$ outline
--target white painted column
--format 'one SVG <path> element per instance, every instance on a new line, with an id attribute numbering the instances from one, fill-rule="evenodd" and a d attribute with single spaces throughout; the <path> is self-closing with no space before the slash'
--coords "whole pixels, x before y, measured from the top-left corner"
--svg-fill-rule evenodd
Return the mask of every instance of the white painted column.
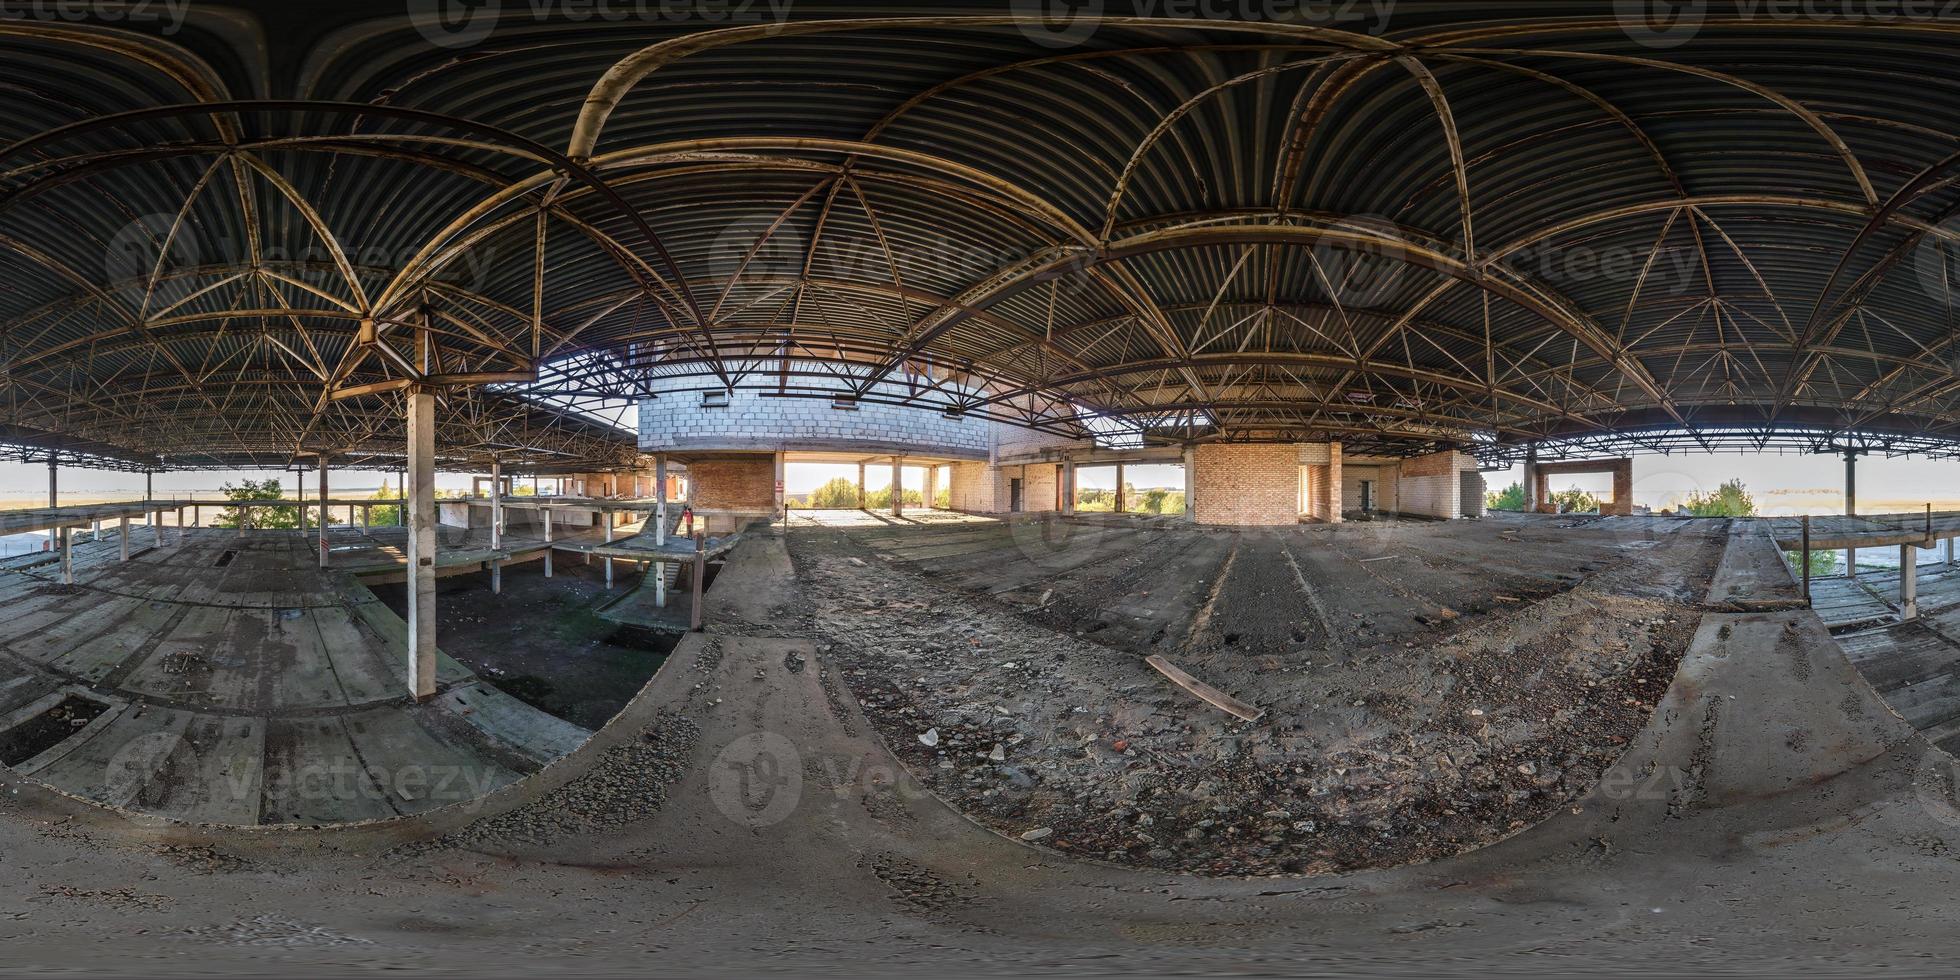
<path id="1" fill-rule="evenodd" d="M 609 512 L 602 512 L 601 517 L 604 530 L 604 542 L 608 545 L 612 544 L 614 533 L 613 514 Z M 614 583 L 614 563 L 612 557 L 605 557 L 604 562 L 604 568 L 605 584 L 608 589 L 612 588 Z"/>
<path id="2" fill-rule="evenodd" d="M 158 548 L 163 547 L 162 522 L 163 511 L 153 506 L 150 512 L 150 521 L 153 534 L 153 545 Z"/>
<path id="3" fill-rule="evenodd" d="M 310 521 L 305 503 L 306 484 L 305 471 L 299 467 L 295 469 L 295 480 L 297 492 L 299 521 L 298 522 L 303 541 L 310 527 Z M 323 521 L 325 515 L 323 510 Z"/>
<path id="4" fill-rule="evenodd" d="M 551 546 L 553 539 L 553 527 L 551 509 L 547 507 L 540 509 L 543 526 L 543 538 L 546 545 L 544 552 L 544 577 L 548 579 L 553 577 L 553 550 Z"/>
<path id="5" fill-rule="evenodd" d="M 58 454 L 51 453 L 48 460 L 48 474 L 49 506 L 51 510 L 58 508 Z M 50 549 L 57 547 L 62 533 L 57 529 L 49 529 L 49 545 Z"/>
<path id="6" fill-rule="evenodd" d="M 1184 521 L 1195 522 L 1195 446 L 1186 446 L 1183 451 L 1183 471 L 1185 504 Z"/>
<path id="7" fill-rule="evenodd" d="M 668 480 L 667 467 L 667 457 L 663 454 L 657 454 L 655 465 L 656 480 L 655 497 L 655 530 L 654 539 L 656 546 L 662 545 L 666 542 L 668 524 L 667 491 Z"/>
<path id="8" fill-rule="evenodd" d="M 318 564 L 321 569 L 327 569 L 329 565 L 328 510 L 329 492 L 329 458 L 323 453 L 318 460 L 318 490 L 322 513 L 322 519 L 319 524 L 318 533 Z"/>
<path id="9" fill-rule="evenodd" d="M 130 557 L 130 524 L 129 517 L 125 515 L 120 518 L 120 560 L 124 562 L 128 561 Z"/>
<path id="10" fill-rule="evenodd" d="M 1856 494 L 1856 470 L 1857 454 L 1848 451 L 1845 455 L 1845 516 L 1853 516 L 1857 515 Z M 1847 566 L 1847 578 L 1857 577 L 1857 564 L 1856 560 L 1857 548 L 1846 548 Z"/>
<path id="11" fill-rule="evenodd" d="M 408 600 L 408 670 L 409 694 L 417 701 L 427 700 L 436 694 L 436 512 L 434 478 L 435 394 L 419 389 L 408 394 L 408 534 L 406 592 Z"/>
<path id="12" fill-rule="evenodd" d="M 786 511 L 786 471 L 785 454 L 781 452 L 773 453 L 774 473 L 773 510 L 775 514 L 780 515 Z"/>
<path id="13" fill-rule="evenodd" d="M 1952 538 L 1945 539 L 1945 564 L 1952 567 L 1955 563 L 1955 545 L 1956 539 Z"/>
<path id="14" fill-rule="evenodd" d="M 1900 545 L 1900 621 L 1910 621 L 1918 618 L 1916 572 L 1918 547 L 1911 545 Z"/>
<path id="15" fill-rule="evenodd" d="M 657 548 L 663 546 L 667 541 L 668 517 L 667 501 L 668 485 L 667 458 L 665 454 L 656 454 L 655 461 L 655 518 L 654 541 Z M 665 607 L 666 601 L 665 562 L 656 561 L 654 565 L 656 607 Z"/>
<path id="16" fill-rule="evenodd" d="M 490 540 L 492 550 L 501 549 L 503 540 L 504 518 L 502 504 L 503 491 L 501 465 L 500 459 L 493 456 L 491 466 L 490 513 Z M 493 557 L 491 561 L 491 585 L 493 594 L 501 594 L 501 560 Z"/>

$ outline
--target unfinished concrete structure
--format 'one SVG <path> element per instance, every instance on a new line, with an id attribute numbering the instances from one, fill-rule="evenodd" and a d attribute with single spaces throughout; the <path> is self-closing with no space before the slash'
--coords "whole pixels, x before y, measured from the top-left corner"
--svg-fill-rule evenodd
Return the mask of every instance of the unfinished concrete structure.
<path id="1" fill-rule="evenodd" d="M 1629 14 L 1626 4 L 1395 4 L 1381 23 L 1086 4 L 614 7 L 351 2 L 192 6 L 159 23 L 122 4 L 0 20 L 0 459 L 32 465 L 33 505 L 0 511 L 0 534 L 47 534 L 47 550 L 0 560 L 0 952 L 8 969 L 422 967 L 483 972 L 662 965 L 1028 972 L 1061 964 L 1130 972 L 1461 967 L 1889 968 L 1951 953 L 1960 833 L 1956 514 L 1858 506 L 1859 455 L 1956 455 L 1953 260 L 1960 26 L 1904 13 L 1780 18 L 1744 3 Z M 1845 515 L 1749 520 L 1633 516 L 1632 454 L 1785 450 L 1846 461 Z M 140 497 L 85 505 L 62 485 L 71 469 L 292 473 L 280 499 Z M 859 506 L 792 510 L 791 466 L 846 472 Z M 1557 476 L 1613 473 L 1603 514 L 1540 514 Z M 1147 513 L 1125 490 L 1138 467 L 1177 472 L 1183 512 Z M 1526 513 L 1486 513 L 1483 474 L 1525 464 Z M 1785 553 L 1850 552 L 1850 575 L 1813 576 Z M 352 497 L 352 473 L 388 473 L 398 496 Z M 1088 514 L 1084 477 L 1110 474 L 1115 500 Z"/>

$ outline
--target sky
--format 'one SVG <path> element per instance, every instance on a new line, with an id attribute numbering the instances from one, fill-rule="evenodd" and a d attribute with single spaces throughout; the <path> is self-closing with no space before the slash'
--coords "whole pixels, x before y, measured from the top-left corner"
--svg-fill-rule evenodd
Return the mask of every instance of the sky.
<path id="1" fill-rule="evenodd" d="M 1791 454 L 1679 454 L 1636 456 L 1634 502 L 1656 508 L 1670 507 L 1695 490 L 1711 490 L 1727 479 L 1742 478 L 1766 515 L 1841 514 L 1844 466 L 1840 457 Z M 1960 509 L 1960 461 L 1867 457 L 1859 465 L 1860 511 L 1867 513 L 1906 512 L 1932 504 L 1938 509 Z M 139 499 L 143 490 L 143 475 L 62 467 L 60 483 L 64 503 L 90 499 Z M 215 495 L 224 482 L 278 477 L 290 492 L 294 474 L 269 471 L 162 473 L 155 477 L 158 496 Z M 45 464 L 0 464 L 0 499 L 18 507 L 45 503 L 47 473 Z M 856 481 L 855 464 L 790 464 L 784 477 L 789 494 L 804 494 L 836 476 Z M 1175 465 L 1129 466 L 1125 476 L 1135 488 L 1183 488 L 1182 469 Z M 360 495 L 394 479 L 390 472 L 334 471 L 331 484 L 336 494 Z M 1610 491 L 1610 476 L 1557 477 L 1553 489 L 1577 488 L 1602 493 Z M 1104 490 L 1113 487 L 1114 467 L 1085 467 L 1078 471 L 1079 486 Z M 436 481 L 442 489 L 468 489 L 470 474 L 440 473 Z M 1487 484 L 1495 490 L 1522 478 L 1520 469 L 1485 474 Z M 866 477 L 872 490 L 889 484 L 889 467 L 873 466 Z M 905 478 L 906 487 L 923 490 L 924 471 L 908 467 Z"/>

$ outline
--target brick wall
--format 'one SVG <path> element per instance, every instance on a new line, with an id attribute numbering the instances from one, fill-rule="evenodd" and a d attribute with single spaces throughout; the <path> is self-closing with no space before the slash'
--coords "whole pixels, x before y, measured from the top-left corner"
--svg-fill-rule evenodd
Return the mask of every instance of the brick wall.
<path id="1" fill-rule="evenodd" d="M 1333 442 L 1324 444 L 1309 444 L 1301 446 L 1303 512 L 1315 520 L 1337 524 L 1342 520 L 1343 460 L 1341 443 Z"/>
<path id="2" fill-rule="evenodd" d="M 903 453 L 973 459 L 989 458 L 998 429 L 1012 429 L 980 418 L 951 419 L 935 408 L 861 402 L 853 409 L 839 409 L 826 397 L 786 397 L 752 389 L 729 392 L 726 406 L 707 406 L 699 379 L 668 380 L 658 396 L 638 403 L 639 446 L 643 451 L 696 450 L 838 450 Z M 908 398 L 917 392 L 901 382 L 889 381 L 873 386 L 873 398 Z M 664 383 L 657 379 L 652 384 L 659 390 Z"/>
<path id="3" fill-rule="evenodd" d="M 1298 523 L 1300 511 L 1299 486 L 1300 448 L 1294 444 L 1210 444 L 1198 445 L 1193 456 L 1195 485 L 1194 520 L 1198 524 L 1245 526 L 1289 525 Z"/>
<path id="4" fill-rule="evenodd" d="M 1373 457 L 1348 456 L 1344 459 L 1342 473 L 1344 506 L 1348 510 L 1358 512 L 1362 504 L 1361 482 L 1368 481 L 1374 482 L 1374 493 L 1371 504 L 1375 512 L 1393 512 L 1399 507 L 1399 484 L 1400 464 L 1398 460 Z"/>
<path id="5" fill-rule="evenodd" d="M 1028 464 L 1024 466 L 1002 468 L 1004 478 L 1024 474 L 1024 513 L 1054 512 L 1057 508 L 1057 490 L 1059 482 L 1059 466 L 1052 464 Z"/>
<path id="6" fill-rule="evenodd" d="M 948 467 L 949 479 L 949 505 L 952 510 L 976 514 L 995 514 L 1007 512 L 1010 505 L 1007 480 L 1000 470 L 985 463 L 975 462 L 961 462 Z"/>
<path id="7" fill-rule="evenodd" d="M 1445 451 L 1404 460 L 1400 465 L 1397 493 L 1399 512 L 1450 520 L 1461 516 L 1459 473 L 1466 468 L 1475 469 L 1474 460 L 1459 452 Z"/>
<path id="8" fill-rule="evenodd" d="M 748 510 L 768 512 L 774 509 L 775 465 L 773 455 L 757 455 L 753 457 L 694 461 L 689 468 L 694 482 L 694 505 L 706 509 Z"/>

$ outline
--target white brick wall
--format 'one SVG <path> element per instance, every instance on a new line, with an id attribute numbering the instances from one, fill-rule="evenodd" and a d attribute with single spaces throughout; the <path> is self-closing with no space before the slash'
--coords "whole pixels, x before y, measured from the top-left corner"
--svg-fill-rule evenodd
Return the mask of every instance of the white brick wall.
<path id="1" fill-rule="evenodd" d="M 726 407 L 704 407 L 698 381 L 672 382 L 659 398 L 642 400 L 638 407 L 640 449 L 650 452 L 693 449 L 760 450 L 850 450 L 975 459 L 989 458 L 995 442 L 994 428 L 1012 428 L 978 418 L 950 419 L 937 409 L 861 402 L 855 410 L 839 410 L 825 398 L 783 397 L 752 390 L 731 391 Z M 902 383 L 884 382 L 873 389 L 876 397 L 899 398 L 911 393 Z"/>

